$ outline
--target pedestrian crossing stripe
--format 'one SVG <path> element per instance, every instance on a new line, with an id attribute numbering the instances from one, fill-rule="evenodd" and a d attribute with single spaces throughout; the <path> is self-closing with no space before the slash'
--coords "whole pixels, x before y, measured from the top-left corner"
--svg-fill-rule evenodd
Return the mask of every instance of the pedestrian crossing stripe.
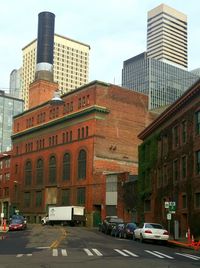
<path id="1" fill-rule="evenodd" d="M 157 251 L 144 250 L 145 252 L 154 256 L 161 259 L 167 258 L 170 259 L 174 259 L 174 257 L 168 255 L 161 252 Z M 126 249 L 112 249 L 116 252 L 124 257 L 139 257 L 138 255 Z M 97 249 L 95 248 L 90 249 L 86 248 L 83 248 L 83 251 L 89 256 L 98 256 L 100 257 L 104 255 Z M 61 252 L 60 256 L 67 257 L 68 255 L 67 250 L 65 249 L 61 249 L 56 248 L 52 249 L 52 256 L 54 257 L 58 257 L 59 255 L 59 251 Z M 178 253 L 174 252 L 174 254 L 197 261 L 200 260 L 200 256 L 184 253 Z M 19 258 L 24 257 L 22 256 L 26 256 L 29 257 L 33 255 L 30 253 L 26 254 L 17 254 L 16 257 Z"/>

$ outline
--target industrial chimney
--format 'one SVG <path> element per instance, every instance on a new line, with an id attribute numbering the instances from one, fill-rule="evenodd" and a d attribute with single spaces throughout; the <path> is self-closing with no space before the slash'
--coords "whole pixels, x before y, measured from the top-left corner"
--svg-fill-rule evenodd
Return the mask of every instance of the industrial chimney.
<path id="1" fill-rule="evenodd" d="M 53 60 L 54 38 L 54 32 L 55 16 L 53 13 L 49 12 L 42 12 L 38 14 L 38 27 L 37 48 L 37 58 L 36 67 L 35 80 L 39 80 L 41 79 L 51 81 L 53 81 Z"/>
<path id="2" fill-rule="evenodd" d="M 51 105 L 57 104 L 56 105 L 63 103 L 62 99 L 54 95 L 59 93 L 58 88 L 59 87 L 58 83 L 55 83 L 53 77 L 53 60 L 54 38 L 54 28 L 55 14 L 48 12 L 42 12 L 38 14 L 39 21 L 38 19 L 38 27 L 37 50 L 37 58 L 36 67 L 35 78 L 34 82 L 30 85 L 29 90 L 29 109 L 30 109 L 50 100 Z"/>

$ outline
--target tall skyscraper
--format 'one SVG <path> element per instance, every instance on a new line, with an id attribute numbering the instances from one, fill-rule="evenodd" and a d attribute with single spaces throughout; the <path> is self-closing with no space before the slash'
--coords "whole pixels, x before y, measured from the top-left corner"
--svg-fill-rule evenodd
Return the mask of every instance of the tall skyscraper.
<path id="1" fill-rule="evenodd" d="M 182 13 L 168 6 L 162 4 L 148 12 L 147 39 L 147 52 L 142 53 L 124 61 L 122 72 L 122 86 L 141 92 L 149 96 L 149 109 L 153 109 L 162 106 L 171 104 L 200 77 L 197 73 L 187 72 L 187 17 Z"/>
<path id="2" fill-rule="evenodd" d="M 22 82 L 21 76 L 22 72 L 22 68 L 18 69 L 16 69 L 12 70 L 12 71 L 10 75 L 10 83 L 9 92 L 11 96 L 21 99 L 22 98 L 21 85 L 21 80 Z"/>
<path id="3" fill-rule="evenodd" d="M 187 68 L 187 16 L 181 12 L 178 11 L 164 4 L 162 4 L 157 7 L 153 9 L 148 12 L 147 31 L 147 52 L 149 57 L 174 65 L 180 68 Z"/>
<path id="4" fill-rule="evenodd" d="M 15 98 L 10 95 L 5 93 L 4 91 L 0 91 L 0 152 L 8 151 L 11 150 L 11 139 L 13 123 L 13 116 L 17 115 L 23 112 L 24 103 L 23 100 Z"/>
<path id="5" fill-rule="evenodd" d="M 53 69 L 54 81 L 58 82 L 60 90 L 62 94 L 73 90 L 87 83 L 89 79 L 89 54 L 90 46 L 81 42 L 56 34 L 54 36 L 54 58 Z M 25 109 L 28 109 L 29 99 L 29 85 L 34 81 L 36 68 L 36 61 L 37 39 L 35 39 L 22 49 L 23 55 L 22 80 L 22 97 L 25 102 Z"/>

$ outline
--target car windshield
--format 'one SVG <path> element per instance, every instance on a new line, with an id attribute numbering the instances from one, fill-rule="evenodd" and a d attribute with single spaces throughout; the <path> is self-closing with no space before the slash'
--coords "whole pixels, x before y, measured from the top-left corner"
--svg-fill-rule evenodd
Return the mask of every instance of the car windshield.
<path id="1" fill-rule="evenodd" d="M 117 223 L 123 223 L 123 219 L 119 218 L 114 218 L 110 219 L 111 224 L 112 222 Z"/>
<path id="2" fill-rule="evenodd" d="M 11 224 L 21 224 L 23 222 L 22 219 L 17 218 L 19 219 L 15 218 L 13 220 L 12 218 Z"/>
<path id="3" fill-rule="evenodd" d="M 158 229 L 163 229 L 162 225 L 158 224 L 150 223 L 146 224 L 145 223 L 145 228 Z"/>

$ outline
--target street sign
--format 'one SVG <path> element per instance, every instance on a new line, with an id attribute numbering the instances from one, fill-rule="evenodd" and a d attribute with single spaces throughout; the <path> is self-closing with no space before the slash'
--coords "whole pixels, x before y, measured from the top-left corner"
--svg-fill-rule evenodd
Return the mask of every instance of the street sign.
<path id="1" fill-rule="evenodd" d="M 168 209 L 169 207 L 169 202 L 165 202 L 165 208 Z"/>
<path id="2" fill-rule="evenodd" d="M 176 210 L 176 202 L 169 202 L 169 212 L 174 214 Z"/>
<path id="3" fill-rule="evenodd" d="M 167 220 L 171 220 L 171 213 L 168 213 L 167 216 Z"/>

